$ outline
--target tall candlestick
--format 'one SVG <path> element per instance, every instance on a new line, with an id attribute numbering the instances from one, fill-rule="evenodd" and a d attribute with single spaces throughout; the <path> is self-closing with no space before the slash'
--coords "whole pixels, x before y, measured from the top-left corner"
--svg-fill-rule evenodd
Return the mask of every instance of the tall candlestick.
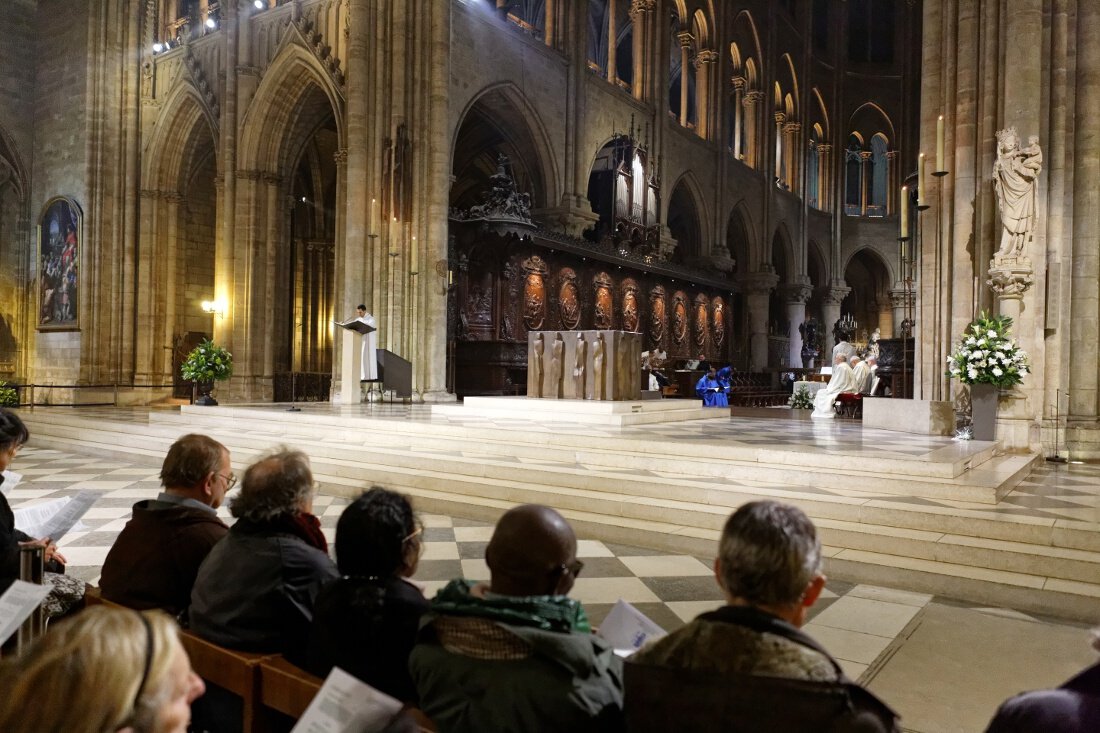
<path id="1" fill-rule="evenodd" d="M 944 115 L 939 115 L 937 123 L 936 154 L 936 172 L 946 171 L 944 159 L 945 141 Z"/>
<path id="2" fill-rule="evenodd" d="M 918 207 L 925 206 L 926 195 L 925 180 L 925 153 L 919 153 L 918 170 Z"/>
<path id="3" fill-rule="evenodd" d="M 909 234 L 908 227 L 909 222 L 908 217 L 909 204 L 908 197 L 908 190 L 907 186 L 902 186 L 901 190 L 900 231 L 900 237 L 903 239 L 908 238 Z"/>

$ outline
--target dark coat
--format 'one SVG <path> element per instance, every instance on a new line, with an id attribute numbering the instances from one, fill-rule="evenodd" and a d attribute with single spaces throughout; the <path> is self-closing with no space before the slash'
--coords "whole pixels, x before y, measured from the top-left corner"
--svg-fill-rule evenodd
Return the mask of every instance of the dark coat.
<path id="1" fill-rule="evenodd" d="M 764 731 L 819 731 L 823 733 L 891 733 L 896 730 L 896 715 L 872 694 L 846 679 L 838 663 L 818 644 L 794 626 L 774 616 L 752 608 L 728 606 L 700 616 L 690 624 L 638 652 L 626 664 L 626 719 L 629 733 L 672 730 L 733 733 Z"/>
<path id="2" fill-rule="evenodd" d="M 1100 731 L 1100 662 L 1080 673 L 1057 689 L 1028 692 L 1014 697 L 1003 703 L 988 727 L 987 733 L 1020 733 L 1038 731 L 1045 733 L 1079 733 Z"/>
<path id="3" fill-rule="evenodd" d="M 199 567 L 215 544 L 227 534 L 229 528 L 213 512 L 196 507 L 155 500 L 146 500 L 134 504 L 131 518 L 118 536 L 104 562 L 100 582 L 103 598 L 136 609 L 162 608 L 174 615 L 187 608 Z"/>
<path id="4" fill-rule="evenodd" d="M 14 527 L 14 514 L 6 498 L 0 493 L 0 593 L 6 591 L 13 581 L 19 578 L 20 568 L 20 548 L 19 543 L 34 540 Z M 0 485 L 4 479 L 0 474 Z"/>
<path id="5" fill-rule="evenodd" d="M 242 518 L 233 525 L 226 536 L 214 547 L 200 567 L 192 593 L 189 615 L 191 628 L 203 638 L 222 646 L 245 651 L 280 653 L 297 660 L 303 659 L 312 620 L 314 601 L 325 583 L 339 576 L 329 556 L 293 534 L 258 528 Z"/>
<path id="6" fill-rule="evenodd" d="M 403 701 L 415 701 L 415 688 L 408 671 L 408 659 L 415 643 L 421 617 L 430 607 L 430 603 L 414 585 L 400 578 L 381 581 L 357 577 L 343 577 L 326 585 L 316 600 L 306 668 L 324 678 L 335 665 L 385 693 Z"/>

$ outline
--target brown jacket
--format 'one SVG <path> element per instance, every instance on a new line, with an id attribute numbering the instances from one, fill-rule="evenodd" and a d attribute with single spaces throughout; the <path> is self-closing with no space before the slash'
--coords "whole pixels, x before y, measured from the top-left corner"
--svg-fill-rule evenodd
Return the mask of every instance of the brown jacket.
<path id="1" fill-rule="evenodd" d="M 188 607 L 192 590 L 199 567 L 211 549 L 229 530 L 214 512 L 200 508 L 157 500 L 145 500 L 134 505 L 132 517 L 117 538 L 104 563 L 100 583 L 103 597 L 107 600 L 138 609 L 157 608 L 176 614 Z"/>

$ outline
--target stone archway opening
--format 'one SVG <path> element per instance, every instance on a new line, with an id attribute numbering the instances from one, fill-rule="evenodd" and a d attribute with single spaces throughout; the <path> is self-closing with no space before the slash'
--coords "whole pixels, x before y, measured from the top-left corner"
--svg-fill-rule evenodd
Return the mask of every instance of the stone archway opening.
<path id="1" fill-rule="evenodd" d="M 857 341 L 864 342 L 877 327 L 885 337 L 893 333 L 891 303 L 889 293 L 891 282 L 888 269 L 880 256 L 870 250 L 864 249 L 856 253 L 849 262 L 845 270 L 845 281 L 851 290 L 841 303 L 841 317 L 845 318 L 849 315 L 856 321 L 857 327 L 854 336 Z"/>

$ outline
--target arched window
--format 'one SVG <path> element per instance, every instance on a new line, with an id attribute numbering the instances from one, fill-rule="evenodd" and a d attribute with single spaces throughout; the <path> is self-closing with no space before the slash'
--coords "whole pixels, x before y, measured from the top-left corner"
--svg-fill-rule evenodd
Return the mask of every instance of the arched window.
<path id="1" fill-rule="evenodd" d="M 867 209 L 867 216 L 881 217 L 887 215 L 889 170 L 888 144 L 886 138 L 880 134 L 876 134 L 872 139 L 871 144 L 872 154 L 871 159 L 872 177 L 870 189 L 870 198 Z"/>
<path id="2" fill-rule="evenodd" d="M 863 143 L 859 136 L 853 133 L 850 137 L 845 153 L 845 189 L 844 208 L 845 214 L 856 216 L 862 215 L 863 209 Z"/>
<path id="3" fill-rule="evenodd" d="M 818 149 L 819 143 L 817 125 L 815 125 L 809 136 L 806 158 L 806 194 L 808 204 L 814 208 L 821 209 L 820 194 L 820 161 Z"/>
<path id="4" fill-rule="evenodd" d="M 686 127 L 695 127 L 695 68 L 691 61 L 694 54 L 694 43 L 690 34 L 680 22 L 677 14 L 673 13 L 671 21 L 670 44 L 669 104 L 670 114 Z"/>

